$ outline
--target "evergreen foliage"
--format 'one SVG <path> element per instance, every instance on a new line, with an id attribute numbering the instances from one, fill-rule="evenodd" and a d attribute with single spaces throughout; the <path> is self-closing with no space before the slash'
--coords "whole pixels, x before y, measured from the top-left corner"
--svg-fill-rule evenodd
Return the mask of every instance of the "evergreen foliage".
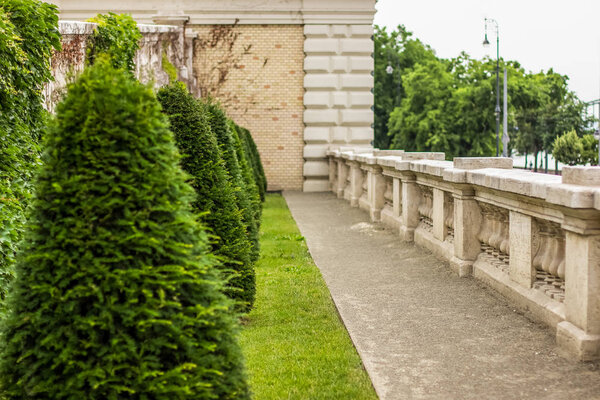
<path id="1" fill-rule="evenodd" d="M 142 36 L 136 23 L 130 15 L 122 14 L 109 13 L 105 15 L 100 14 L 93 18 L 89 19 L 89 22 L 95 22 L 97 26 L 88 42 L 87 54 L 88 64 L 93 64 L 98 56 L 102 54 L 106 54 L 110 57 L 113 67 L 127 70 L 131 72 L 135 71 L 135 65 L 134 61 L 136 53 L 139 48 L 139 42 Z"/>
<path id="2" fill-rule="evenodd" d="M 262 209 L 262 205 L 258 187 L 255 181 L 252 167 L 249 160 L 250 156 L 245 150 L 241 140 L 238 135 L 239 127 L 230 120 L 230 130 L 234 146 L 239 163 L 243 179 L 250 201 L 252 216 L 252 221 L 248 227 L 248 234 L 250 239 L 253 244 L 252 251 L 252 257 L 253 261 L 257 261 L 260 256 L 260 250 L 259 235 Z"/>
<path id="3" fill-rule="evenodd" d="M 229 173 L 232 185 L 236 194 L 238 207 L 242 211 L 243 221 L 249 234 L 249 239 L 253 246 L 257 246 L 253 237 L 256 227 L 256 215 L 255 206 L 251 197 L 249 189 L 246 184 L 237 154 L 235 144 L 227 118 L 224 112 L 218 104 L 209 99 L 203 103 L 208 113 L 211 127 L 216 136 L 226 168 Z M 253 249 L 252 253 L 253 259 L 256 258 L 257 250 Z"/>
<path id="4" fill-rule="evenodd" d="M 258 149 L 249 130 L 238 126 L 238 133 L 244 146 L 244 150 L 249 157 L 249 161 L 252 167 L 256 184 L 257 184 L 260 196 L 262 202 L 264 202 L 267 188 L 267 182 L 266 177 Z"/>
<path id="5" fill-rule="evenodd" d="M 52 79 L 50 68 L 51 51 L 60 49 L 57 10 L 55 6 L 33 0 L 0 0 L 0 209 L 0 299 L 4 299 L 7 287 L 14 274 L 13 269 L 14 255 L 21 237 L 25 217 L 24 212 L 31 195 L 31 183 L 33 174 L 39 163 L 39 140 L 42 134 L 46 113 L 42 106 L 42 90 L 44 84 Z"/>
<path id="6" fill-rule="evenodd" d="M 215 253 L 224 259 L 223 267 L 231 274 L 229 281 L 231 289 L 227 294 L 239 302 L 241 311 L 249 311 L 254 301 L 255 289 L 255 279 L 253 266 L 250 260 L 251 247 L 233 189 L 222 158 L 216 138 L 211 129 L 205 110 L 187 90 L 182 83 L 178 82 L 159 89 L 158 99 L 162 105 L 164 113 L 169 117 L 171 129 L 175 137 L 176 143 L 182 156 L 181 163 L 182 169 L 191 176 L 190 182 L 197 195 L 193 205 L 194 211 L 202 216 L 202 220 L 218 237 L 214 245 Z"/>
<path id="7" fill-rule="evenodd" d="M 598 165 L 598 141 L 593 135 L 589 134 L 579 137 L 574 129 L 556 138 L 553 143 L 553 157 L 558 161 L 568 165 L 584 165 L 589 164 L 594 165 Z"/>
<path id="8" fill-rule="evenodd" d="M 135 81 L 127 71 L 113 69 L 108 60 L 100 61 L 86 69 L 76 83 L 69 85 L 67 96 L 57 108 L 56 120 L 49 129 L 45 143 L 44 164 L 38 177 L 30 222 L 17 266 L 17 276 L 8 299 L 10 313 L 3 324 L 0 369 L 1 397 L 6 400 L 43 399 L 92 399 L 105 400 L 128 399 L 249 399 L 239 348 L 234 335 L 236 324 L 229 301 L 220 291 L 223 282 L 216 277 L 213 258 L 208 253 L 207 235 L 189 210 L 194 191 L 185 181 L 172 136 L 152 90 Z"/>

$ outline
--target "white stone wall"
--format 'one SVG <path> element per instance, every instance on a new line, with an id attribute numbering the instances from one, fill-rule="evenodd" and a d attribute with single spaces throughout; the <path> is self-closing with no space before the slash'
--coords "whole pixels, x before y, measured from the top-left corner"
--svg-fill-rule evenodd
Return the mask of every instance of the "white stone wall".
<path id="1" fill-rule="evenodd" d="M 304 139 L 306 144 L 304 150 L 304 191 L 328 191 L 329 167 L 326 153 L 330 146 L 339 147 L 351 145 L 355 147 L 370 147 L 373 139 L 373 77 L 372 72 L 374 67 L 373 52 L 373 25 L 345 25 L 330 24 L 326 25 L 304 25 L 305 38 L 304 49 L 305 54 L 304 101 L 305 106 L 304 119 L 305 126 Z"/>

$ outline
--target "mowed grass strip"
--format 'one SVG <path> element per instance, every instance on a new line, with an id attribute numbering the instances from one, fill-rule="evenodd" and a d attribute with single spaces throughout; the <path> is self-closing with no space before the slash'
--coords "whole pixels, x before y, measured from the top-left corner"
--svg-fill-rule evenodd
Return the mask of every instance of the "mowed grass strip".
<path id="1" fill-rule="evenodd" d="M 345 328 L 340 320 L 325 283 L 309 252 L 283 197 L 279 195 L 269 194 L 266 199 L 260 236 L 261 248 L 261 258 L 256 266 L 257 292 L 255 307 L 246 320 L 240 339 L 250 377 L 250 385 L 256 400 L 275 399 L 377 399 L 376 395 L 366 372 Z"/>

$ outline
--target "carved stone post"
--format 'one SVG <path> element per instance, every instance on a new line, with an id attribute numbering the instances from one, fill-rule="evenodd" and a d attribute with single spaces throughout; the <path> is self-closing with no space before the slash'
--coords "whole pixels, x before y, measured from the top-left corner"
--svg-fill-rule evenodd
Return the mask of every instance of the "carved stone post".
<path id="1" fill-rule="evenodd" d="M 533 259 L 535 251 L 533 243 L 534 234 L 533 230 L 534 224 L 532 217 L 515 211 L 510 211 L 509 218 L 509 247 L 510 251 L 509 266 L 509 274 L 511 279 L 526 288 L 531 288 L 536 276 L 536 272 L 533 263 Z"/>
<path id="2" fill-rule="evenodd" d="M 474 197 L 473 189 L 467 188 L 461 190 L 457 193 L 453 193 L 454 201 L 454 256 L 450 262 L 451 267 L 457 272 L 460 277 L 472 274 L 472 265 L 481 251 L 481 245 L 477 236 L 481 224 L 482 216 L 478 205 Z"/>
<path id="3" fill-rule="evenodd" d="M 562 228 L 566 230 L 565 269 L 565 312 L 566 320 L 557 325 L 557 343 L 565 350 L 575 355 L 582 360 L 600 359 L 600 222 L 595 211 L 589 211 L 587 216 L 581 215 L 577 219 L 566 216 Z"/>
<path id="4" fill-rule="evenodd" d="M 355 161 L 348 161 L 349 167 L 351 189 L 350 204 L 353 207 L 358 207 L 360 198 L 362 193 L 363 175 L 359 163 Z"/>
<path id="5" fill-rule="evenodd" d="M 421 193 L 416 181 L 414 174 L 406 172 L 401 173 L 402 191 L 402 215 L 400 231 L 400 236 L 403 241 L 414 241 L 414 232 L 419 222 L 419 215 L 418 208 L 419 206 Z"/>
<path id="6" fill-rule="evenodd" d="M 337 187 L 335 190 L 338 198 L 344 198 L 344 191 L 346 183 L 348 176 L 348 168 L 346 164 L 343 159 L 339 158 L 338 157 L 337 164 L 338 171 L 337 176 Z"/>
<path id="7" fill-rule="evenodd" d="M 386 188 L 386 183 L 382 171 L 382 167 L 374 166 L 369 169 L 370 179 L 369 186 L 368 190 L 369 190 L 370 213 L 371 221 L 381 221 L 381 211 L 384 206 L 385 202 L 384 196 Z"/>
<path id="8" fill-rule="evenodd" d="M 437 188 L 433 188 L 433 213 L 432 217 L 433 223 L 433 232 L 434 238 L 438 240 L 443 242 L 447 235 L 447 230 L 445 225 L 445 221 L 446 217 L 444 208 L 445 192 L 442 190 Z"/>

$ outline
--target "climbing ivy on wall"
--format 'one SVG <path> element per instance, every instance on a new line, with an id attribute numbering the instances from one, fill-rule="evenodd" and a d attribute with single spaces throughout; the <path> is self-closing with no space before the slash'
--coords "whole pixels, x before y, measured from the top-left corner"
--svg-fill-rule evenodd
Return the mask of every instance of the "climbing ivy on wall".
<path id="1" fill-rule="evenodd" d="M 42 105 L 42 93 L 43 85 L 52 79 L 50 64 L 51 53 L 60 48 L 57 10 L 55 6 L 35 0 L 0 0 L 0 210 L 0 299 L 4 299 L 7 287 L 13 275 L 13 264 L 15 252 L 20 238 L 25 217 L 24 212 L 31 196 L 31 184 L 34 172 L 39 164 L 40 144 L 46 113 Z"/>
<path id="2" fill-rule="evenodd" d="M 142 36 L 136 23 L 130 15 L 109 13 L 105 15 L 101 14 L 87 21 L 98 24 L 89 40 L 87 51 L 87 58 L 89 65 L 94 64 L 97 57 L 101 54 L 106 54 L 110 57 L 113 68 L 124 69 L 133 72 L 135 68 L 134 58 L 139 47 L 139 42 Z"/>

